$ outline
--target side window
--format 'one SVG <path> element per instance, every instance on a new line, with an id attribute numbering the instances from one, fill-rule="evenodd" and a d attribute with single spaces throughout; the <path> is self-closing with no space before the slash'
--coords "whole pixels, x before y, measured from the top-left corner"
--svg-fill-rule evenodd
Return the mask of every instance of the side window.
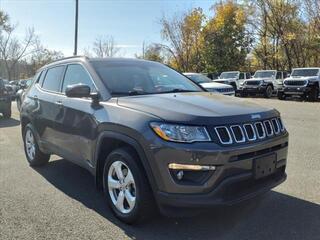
<path id="1" fill-rule="evenodd" d="M 40 77 L 38 78 L 37 83 L 41 86 L 42 86 L 44 78 L 46 74 L 46 70 L 43 70 L 41 73 Z"/>
<path id="2" fill-rule="evenodd" d="M 288 74 L 287 72 L 283 72 L 283 79 L 287 78 Z"/>
<path id="3" fill-rule="evenodd" d="M 67 87 L 67 86 L 75 84 L 80 84 L 78 83 L 84 84 L 89 86 L 91 90 L 91 92 L 94 92 L 96 90 L 91 78 L 90 77 L 88 73 L 81 65 L 77 64 L 71 64 L 73 65 L 68 65 L 64 78 L 62 90 L 64 93 Z"/>
<path id="4" fill-rule="evenodd" d="M 251 75 L 248 71 L 246 74 L 246 79 L 250 79 L 251 77 Z"/>
<path id="5" fill-rule="evenodd" d="M 278 71 L 276 75 L 276 79 L 282 79 L 282 72 L 280 72 Z"/>
<path id="6" fill-rule="evenodd" d="M 240 73 L 239 78 L 240 79 L 244 79 L 244 73 Z"/>
<path id="7" fill-rule="evenodd" d="M 55 67 L 48 69 L 42 87 L 43 89 L 56 92 L 60 92 L 60 84 L 61 78 L 64 68 L 64 66 L 57 66 L 59 67 Z"/>

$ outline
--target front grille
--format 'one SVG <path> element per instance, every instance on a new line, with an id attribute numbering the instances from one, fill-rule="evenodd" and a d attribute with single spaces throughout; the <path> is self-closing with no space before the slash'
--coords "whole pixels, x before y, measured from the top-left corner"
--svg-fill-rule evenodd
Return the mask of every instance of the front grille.
<path id="1" fill-rule="evenodd" d="M 265 120 L 267 121 L 264 121 L 264 125 L 266 130 L 267 136 L 271 136 L 275 133 L 273 133 L 273 129 L 270 121 L 269 120 Z"/>
<path id="2" fill-rule="evenodd" d="M 265 129 L 264 128 L 262 122 L 256 122 L 255 125 L 257 133 L 259 139 L 262 139 L 266 137 Z"/>
<path id="3" fill-rule="evenodd" d="M 216 127 L 215 129 L 217 136 L 218 134 L 219 139 L 222 144 L 232 144 L 232 139 L 228 128 L 224 126 L 219 126 L 221 127 Z"/>
<path id="4" fill-rule="evenodd" d="M 284 83 L 285 86 L 303 86 L 307 85 L 307 81 L 305 80 L 285 80 Z"/>
<path id="5" fill-rule="evenodd" d="M 215 88 L 217 89 L 212 89 L 220 93 L 234 92 L 233 91 L 235 90 L 232 88 Z"/>
<path id="6" fill-rule="evenodd" d="M 245 85 L 256 86 L 260 85 L 261 83 L 261 81 L 247 81 L 246 80 Z"/>
<path id="7" fill-rule="evenodd" d="M 225 145 L 229 145 L 235 143 L 243 143 L 256 141 L 265 139 L 276 136 L 280 134 L 285 131 L 284 126 L 280 117 L 269 119 L 263 121 L 259 121 L 250 123 L 239 124 L 227 126 L 222 126 L 214 127 L 215 133 L 219 139 L 219 143 Z"/>

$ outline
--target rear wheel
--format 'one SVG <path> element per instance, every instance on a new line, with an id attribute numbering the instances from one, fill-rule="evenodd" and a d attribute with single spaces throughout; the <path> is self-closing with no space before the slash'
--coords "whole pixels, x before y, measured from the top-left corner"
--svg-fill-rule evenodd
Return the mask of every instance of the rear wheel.
<path id="1" fill-rule="evenodd" d="M 271 85 L 268 85 L 265 92 L 264 96 L 267 98 L 270 98 L 272 96 L 273 88 Z"/>
<path id="2" fill-rule="evenodd" d="M 11 111 L 11 107 L 8 107 L 3 113 L 3 117 L 9 119 L 7 118 L 11 118 L 12 112 Z"/>
<path id="3" fill-rule="evenodd" d="M 25 154 L 30 166 L 39 166 L 44 165 L 49 162 L 50 155 L 44 153 L 40 151 L 35 135 L 35 133 L 31 124 L 30 123 L 25 127 L 24 132 L 24 144 Z"/>
<path id="4" fill-rule="evenodd" d="M 119 148 L 110 153 L 105 162 L 103 174 L 103 187 L 105 196 L 110 207 L 117 218 L 124 222 L 131 224 L 135 222 L 139 222 L 148 218 L 154 212 L 155 204 L 152 192 L 147 179 L 141 165 L 138 162 L 139 160 L 135 153 L 129 148 Z"/>

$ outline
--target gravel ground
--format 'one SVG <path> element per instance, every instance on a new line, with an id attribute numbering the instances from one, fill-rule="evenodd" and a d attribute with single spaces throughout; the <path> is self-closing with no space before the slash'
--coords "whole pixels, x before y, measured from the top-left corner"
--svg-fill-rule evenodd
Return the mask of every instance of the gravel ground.
<path id="1" fill-rule="evenodd" d="M 288 177 L 287 181 L 267 194 L 257 200 L 251 200 L 237 206 L 214 209 L 196 217 L 182 218 L 175 219 L 158 216 L 147 223 L 136 226 L 128 226 L 115 219 L 106 205 L 101 194 L 95 190 L 93 179 L 86 171 L 68 162 L 54 156 L 46 167 L 35 169 L 29 167 L 24 155 L 19 123 L 18 113 L 14 104 L 12 119 L 6 120 L 0 117 L 0 239 L 135 239 L 274 239 L 320 239 L 320 102 L 314 103 L 291 101 L 280 101 L 273 99 L 248 98 L 248 101 L 254 101 L 261 105 L 277 108 L 281 113 L 287 128 L 290 133 L 289 155 L 287 169 Z"/>

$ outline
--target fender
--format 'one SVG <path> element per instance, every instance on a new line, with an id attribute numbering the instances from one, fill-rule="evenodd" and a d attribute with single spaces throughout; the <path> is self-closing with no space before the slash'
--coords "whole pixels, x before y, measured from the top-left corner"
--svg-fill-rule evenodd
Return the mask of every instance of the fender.
<path id="1" fill-rule="evenodd" d="M 142 147 L 137 140 L 127 135 L 117 132 L 107 130 L 100 133 L 97 139 L 97 141 L 95 149 L 93 162 L 93 166 L 95 166 L 95 174 L 94 172 L 96 185 L 98 186 L 98 178 L 100 177 L 98 173 L 99 165 L 98 159 L 99 155 L 99 150 L 101 146 L 102 140 L 105 138 L 111 138 L 122 141 L 126 143 L 134 148 L 138 154 L 147 176 L 150 184 L 153 191 L 156 192 L 157 188 L 157 187 L 152 170 L 146 156 L 145 152 Z"/>

